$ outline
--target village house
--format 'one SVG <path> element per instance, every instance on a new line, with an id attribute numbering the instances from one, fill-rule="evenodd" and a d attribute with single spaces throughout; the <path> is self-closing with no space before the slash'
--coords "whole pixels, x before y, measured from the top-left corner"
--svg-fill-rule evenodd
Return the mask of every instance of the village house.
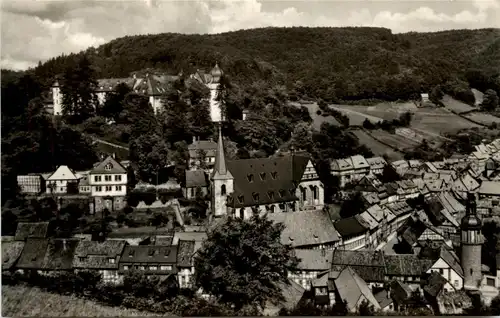
<path id="1" fill-rule="evenodd" d="M 432 266 L 425 272 L 429 274 L 432 273 L 439 273 L 446 280 L 446 284 L 444 286 L 445 291 L 449 292 L 462 289 L 464 285 L 464 273 L 460 263 L 460 259 L 456 255 L 454 252 L 447 248 L 442 247 L 440 251 L 439 256 L 434 260 Z"/>
<path id="2" fill-rule="evenodd" d="M 370 172 L 370 165 L 364 157 L 360 155 L 356 155 L 348 158 L 332 160 L 330 167 L 332 175 L 339 178 L 340 186 L 341 188 L 345 187 L 348 183 L 354 182 L 359 180 Z"/>
<path id="3" fill-rule="evenodd" d="M 20 189 L 20 193 L 33 194 L 38 194 L 46 192 L 46 187 L 45 180 L 41 174 L 32 173 L 25 175 L 17 175 L 17 183 Z"/>
<path id="4" fill-rule="evenodd" d="M 112 157 L 109 156 L 93 168 L 89 173 L 89 184 L 91 188 L 91 195 L 93 199 L 93 207 L 91 210 L 95 213 L 107 209 L 111 211 L 119 210 L 126 206 L 127 182 L 127 172 L 125 168 Z"/>
<path id="5" fill-rule="evenodd" d="M 202 169 L 209 173 L 213 172 L 213 167 L 214 167 L 217 148 L 217 143 L 212 140 L 199 140 L 193 137 L 193 143 L 188 146 L 189 156 L 189 165 L 190 169 Z M 203 160 L 204 164 L 200 161 Z"/>
<path id="6" fill-rule="evenodd" d="M 455 180 L 453 184 L 452 189 L 455 195 L 461 200 L 465 201 L 467 198 L 467 193 L 474 192 L 480 187 L 480 185 L 469 173 L 465 173 L 467 174 L 462 175 Z"/>
<path id="7" fill-rule="evenodd" d="M 134 270 L 138 270 L 148 276 L 152 275 L 157 276 L 162 276 L 162 278 L 166 278 L 171 275 L 177 276 L 177 246 L 142 245 L 133 246 L 131 245 L 126 245 L 119 261 L 119 274 L 123 275 L 129 271 Z"/>
<path id="8" fill-rule="evenodd" d="M 356 215 L 351 217 L 338 220 L 334 224 L 335 228 L 339 234 L 341 239 L 340 244 L 344 250 L 356 250 L 364 248 L 369 242 L 369 235 L 370 225 L 360 217 Z"/>
<path id="9" fill-rule="evenodd" d="M 78 194 L 78 183 L 79 179 L 72 170 L 67 167 L 68 166 L 63 165 L 58 167 L 58 169 L 47 178 L 46 189 L 47 194 Z"/>
<path id="10" fill-rule="evenodd" d="M 483 181 L 477 190 L 477 193 L 480 200 L 496 200 L 496 201 L 500 200 L 500 181 Z"/>
<path id="11" fill-rule="evenodd" d="M 29 238 L 42 238 L 40 239 L 47 238 L 50 234 L 51 227 L 50 226 L 50 222 L 18 222 L 17 226 L 14 239 L 17 241 L 25 241 Z"/>
<path id="12" fill-rule="evenodd" d="M 182 188 L 183 194 L 186 199 L 196 199 L 197 197 L 204 198 L 208 193 L 209 181 L 207 176 L 204 170 L 185 170 L 185 180 Z"/>
<path id="13" fill-rule="evenodd" d="M 295 256 L 300 260 L 298 266 L 297 270 L 293 272 L 289 272 L 288 277 L 301 286 L 308 291 L 311 287 L 312 280 L 313 282 L 319 274 L 331 268 L 331 262 L 333 255 L 333 250 L 325 250 L 299 249 L 295 249 Z"/>
<path id="14" fill-rule="evenodd" d="M 127 244 L 125 240 L 107 240 L 102 242 L 96 241 L 80 241 L 74 253 L 73 264 L 75 271 L 88 270 L 97 271 L 101 276 L 101 280 L 105 283 L 111 283 L 116 284 L 121 282 L 118 272 L 118 265 L 124 249 Z"/>
<path id="15" fill-rule="evenodd" d="M 367 158 L 366 160 L 370 166 L 370 173 L 374 175 L 382 175 L 384 169 L 387 164 L 386 160 L 384 158 L 380 157 L 375 157 L 371 158 Z"/>
<path id="16" fill-rule="evenodd" d="M 292 213 L 271 213 L 267 215 L 267 219 L 277 222 L 283 223 L 285 228 L 281 235 L 281 243 L 285 245 L 289 245 L 294 248 L 307 249 L 326 249 L 330 250 L 335 248 L 339 243 L 339 236 L 328 214 L 322 210 L 314 210 L 310 211 L 300 211 Z"/>
<path id="17" fill-rule="evenodd" d="M 192 287 L 193 283 L 194 267 L 194 256 L 196 252 L 195 248 L 196 242 L 194 241 L 189 241 L 179 240 L 177 246 L 177 263 L 179 287 L 182 288 L 188 288 Z"/>
<path id="18" fill-rule="evenodd" d="M 370 288 L 383 288 L 386 270 L 384 263 L 384 255 L 382 251 L 368 250 L 348 250 L 336 249 L 333 256 L 331 269 L 338 272 L 342 271 L 345 267 L 349 266 L 367 283 Z"/>
<path id="19" fill-rule="evenodd" d="M 422 280 L 422 276 L 432 265 L 432 261 L 418 258 L 418 256 L 414 254 L 398 254 L 390 255 L 384 255 L 384 263 L 386 268 L 385 277 L 387 281 L 397 280 L 406 284 L 413 290 L 415 290 L 421 286 Z"/>

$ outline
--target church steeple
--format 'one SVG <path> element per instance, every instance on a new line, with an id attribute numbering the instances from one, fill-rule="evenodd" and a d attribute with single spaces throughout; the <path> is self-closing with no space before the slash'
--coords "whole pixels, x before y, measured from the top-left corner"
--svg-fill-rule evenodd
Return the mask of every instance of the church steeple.
<path id="1" fill-rule="evenodd" d="M 231 173 L 227 170 L 225 155 L 224 150 L 221 125 L 219 123 L 218 127 L 218 131 L 219 135 L 218 140 L 216 154 L 213 176 L 214 179 L 232 179 L 233 177 Z"/>

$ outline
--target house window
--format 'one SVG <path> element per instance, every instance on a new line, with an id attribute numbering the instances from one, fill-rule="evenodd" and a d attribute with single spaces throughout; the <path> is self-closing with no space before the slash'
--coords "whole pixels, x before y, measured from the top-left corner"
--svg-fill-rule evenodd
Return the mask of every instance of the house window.
<path id="1" fill-rule="evenodd" d="M 274 213 L 275 211 L 275 206 L 273 205 L 271 205 L 270 210 L 271 213 Z"/>
<path id="2" fill-rule="evenodd" d="M 268 191 L 268 195 L 269 199 L 273 200 L 274 198 L 274 192 L 272 191 Z"/>
<path id="3" fill-rule="evenodd" d="M 100 186 L 96 186 L 96 192 L 101 192 L 102 191 L 102 187 Z"/>
<path id="4" fill-rule="evenodd" d="M 105 189 L 106 192 L 108 192 L 112 191 L 112 186 L 106 186 Z"/>
<path id="5" fill-rule="evenodd" d="M 115 264 L 115 259 L 113 258 L 108 258 L 109 265 L 110 264 Z"/>
<path id="6" fill-rule="evenodd" d="M 160 268 L 161 270 L 166 271 L 170 271 L 172 270 L 172 266 L 170 265 L 162 265 Z"/>
<path id="7" fill-rule="evenodd" d="M 280 198 L 283 198 L 285 194 L 285 191 L 281 189 L 280 191 L 279 189 L 279 194 Z"/>
<path id="8" fill-rule="evenodd" d="M 115 175 L 115 181 L 120 181 L 123 179 L 121 177 L 123 176 L 120 175 Z"/>
<path id="9" fill-rule="evenodd" d="M 82 262 L 86 261 L 85 260 L 85 257 L 79 257 L 79 261 Z"/>
<path id="10" fill-rule="evenodd" d="M 156 271 L 157 270 L 157 266 L 151 266 L 150 265 L 149 270 Z"/>
<path id="11" fill-rule="evenodd" d="M 238 199 L 239 203 L 243 203 L 244 198 L 241 194 L 239 197 L 238 195 Z"/>
<path id="12" fill-rule="evenodd" d="M 226 185 L 223 184 L 221 187 L 221 195 L 226 195 Z"/>
<path id="13" fill-rule="evenodd" d="M 244 217 L 244 208 L 241 208 L 240 211 L 240 218 L 243 219 Z"/>
<path id="14" fill-rule="evenodd" d="M 122 186 L 116 186 L 115 189 L 116 187 L 116 191 L 121 191 L 122 190 Z"/>
<path id="15" fill-rule="evenodd" d="M 138 266 L 138 269 L 141 270 L 145 270 L 145 266 Z"/>
<path id="16" fill-rule="evenodd" d="M 112 181 L 112 176 L 110 175 L 105 175 L 105 181 Z"/>
<path id="17" fill-rule="evenodd" d="M 442 275 L 444 272 L 444 270 L 443 269 L 439 269 L 439 273 Z"/>
<path id="18" fill-rule="evenodd" d="M 454 287 L 458 288 L 459 284 L 459 281 L 458 280 L 454 280 Z"/>
<path id="19" fill-rule="evenodd" d="M 313 191 L 313 196 L 314 200 L 316 200 L 318 195 L 318 190 L 316 186 L 315 185 L 312 189 Z"/>
<path id="20" fill-rule="evenodd" d="M 106 171 L 107 170 L 111 170 L 113 167 L 114 166 L 110 163 L 109 163 L 104 167 Z"/>
<path id="21" fill-rule="evenodd" d="M 306 190 L 305 188 L 301 188 L 302 196 L 302 200 L 305 201 L 307 200 L 306 195 Z"/>
<path id="22" fill-rule="evenodd" d="M 101 176 L 94 176 L 95 183 L 96 182 L 100 182 L 101 180 Z"/>
<path id="23" fill-rule="evenodd" d="M 257 201 L 259 200 L 259 194 L 255 192 L 252 194 L 254 200 Z"/>
<path id="24" fill-rule="evenodd" d="M 129 268 L 129 266 L 128 265 L 124 265 L 123 268 L 124 270 L 128 270 Z"/>
<path id="25" fill-rule="evenodd" d="M 190 189 L 191 197 L 194 197 L 195 195 L 195 189 L 193 188 Z"/>

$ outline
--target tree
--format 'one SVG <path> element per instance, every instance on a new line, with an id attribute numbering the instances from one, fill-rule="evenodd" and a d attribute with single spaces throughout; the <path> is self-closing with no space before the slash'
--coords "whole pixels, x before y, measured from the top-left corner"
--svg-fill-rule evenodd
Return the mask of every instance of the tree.
<path id="1" fill-rule="evenodd" d="M 491 315 L 494 316 L 500 316 L 500 296 L 496 296 L 491 302 L 490 307 Z"/>
<path id="2" fill-rule="evenodd" d="M 227 108 L 229 93 L 232 87 L 231 82 L 228 76 L 223 74 L 220 79 L 220 80 L 219 84 L 217 88 L 215 100 L 218 102 L 221 112 L 221 114 L 222 118 L 226 118 L 227 112 Z"/>
<path id="3" fill-rule="evenodd" d="M 266 300 L 282 300 L 280 289 L 276 284 L 280 282 L 288 284 L 288 272 L 297 268 L 298 260 L 293 254 L 292 248 L 281 244 L 280 238 L 284 228 L 284 224 L 276 224 L 266 218 L 255 215 L 247 221 L 239 218 L 229 218 L 219 227 L 210 234 L 202 249 L 198 253 L 195 259 L 195 278 L 196 286 L 217 297 L 221 302 L 232 304 L 238 309 L 255 302 L 263 306 Z"/>
<path id="4" fill-rule="evenodd" d="M 141 96 L 134 93 L 130 93 L 126 95 L 124 102 L 124 109 L 120 114 L 118 122 L 122 124 L 128 124 L 132 126 L 130 134 L 132 139 L 153 133 L 160 133 L 158 120 L 155 116 L 153 108 L 149 103 L 147 97 Z"/>
<path id="5" fill-rule="evenodd" d="M 213 124 L 211 120 L 208 102 L 206 101 L 201 101 L 197 104 L 193 104 L 190 117 L 191 130 L 191 134 L 200 138 L 205 139 L 211 136 L 214 132 L 213 128 Z"/>
<path id="6" fill-rule="evenodd" d="M 165 167 L 168 161 L 168 147 L 164 140 L 156 134 L 150 134 L 142 135 L 142 136 L 131 141 L 130 146 L 130 158 L 138 168 L 138 172 L 141 180 L 147 180 L 151 182 L 155 179 L 161 168 Z"/>
<path id="7" fill-rule="evenodd" d="M 441 87 L 439 86 L 435 86 L 431 91 L 429 94 L 429 100 L 436 105 L 441 106 L 442 104 L 442 102 L 441 101 L 444 96 L 444 94 Z"/>
<path id="8" fill-rule="evenodd" d="M 364 300 L 363 300 L 360 305 L 358 309 L 358 312 L 360 316 L 373 316 L 374 314 L 374 306 L 369 303 L 368 301 Z"/>
<path id="9" fill-rule="evenodd" d="M 62 102 L 63 106 L 63 115 L 68 116 L 79 123 L 89 118 L 94 114 L 98 104 L 97 96 L 94 92 L 97 86 L 97 82 L 95 78 L 95 73 L 88 58 L 84 55 L 74 64 L 68 66 L 64 72 L 61 88 L 61 93 L 63 96 Z"/>
<path id="10" fill-rule="evenodd" d="M 178 95 L 175 94 L 164 100 L 165 110 L 159 117 L 159 120 L 162 125 L 163 138 L 173 145 L 175 142 L 184 141 L 188 142 L 192 139 L 191 130 L 186 112 L 189 108 L 187 104 L 179 99 Z M 197 120 L 197 124 L 204 124 L 199 118 Z M 204 132 L 200 130 L 200 132 Z"/>
<path id="11" fill-rule="evenodd" d="M 112 92 L 108 93 L 101 111 L 102 116 L 108 118 L 112 118 L 116 120 L 120 114 L 124 109 L 124 105 L 125 97 L 132 91 L 129 86 L 123 83 L 119 83 Z"/>
<path id="12" fill-rule="evenodd" d="M 340 214 L 342 218 L 346 218 L 362 213 L 365 209 L 364 199 L 363 198 L 361 192 L 355 192 L 351 197 L 344 201 L 342 203 L 341 207 Z"/>
<path id="13" fill-rule="evenodd" d="M 489 89 L 485 92 L 483 101 L 481 104 L 481 108 L 486 111 L 494 111 L 499 105 L 499 98 L 496 91 L 492 90 L 493 89 Z"/>

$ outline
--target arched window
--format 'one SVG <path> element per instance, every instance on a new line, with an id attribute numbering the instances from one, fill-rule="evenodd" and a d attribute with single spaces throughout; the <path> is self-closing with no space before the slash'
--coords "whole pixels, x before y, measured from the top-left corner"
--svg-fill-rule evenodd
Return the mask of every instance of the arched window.
<path id="1" fill-rule="evenodd" d="M 243 219 L 244 219 L 244 208 L 241 208 L 240 211 L 240 218 Z"/>
<path id="2" fill-rule="evenodd" d="M 273 205 L 271 205 L 270 210 L 271 213 L 274 213 L 275 211 L 275 206 Z"/>
<path id="3" fill-rule="evenodd" d="M 473 275 L 473 269 L 471 267 L 470 272 L 470 274 Z"/>
<path id="4" fill-rule="evenodd" d="M 221 187 L 221 195 L 226 195 L 226 185 L 223 184 Z"/>
<path id="5" fill-rule="evenodd" d="M 316 200 L 318 196 L 318 188 L 315 186 L 314 185 L 312 189 L 313 191 L 313 199 Z"/>
<path id="6" fill-rule="evenodd" d="M 302 198 L 302 200 L 305 201 L 307 201 L 306 188 L 302 188 L 301 186 Z"/>

